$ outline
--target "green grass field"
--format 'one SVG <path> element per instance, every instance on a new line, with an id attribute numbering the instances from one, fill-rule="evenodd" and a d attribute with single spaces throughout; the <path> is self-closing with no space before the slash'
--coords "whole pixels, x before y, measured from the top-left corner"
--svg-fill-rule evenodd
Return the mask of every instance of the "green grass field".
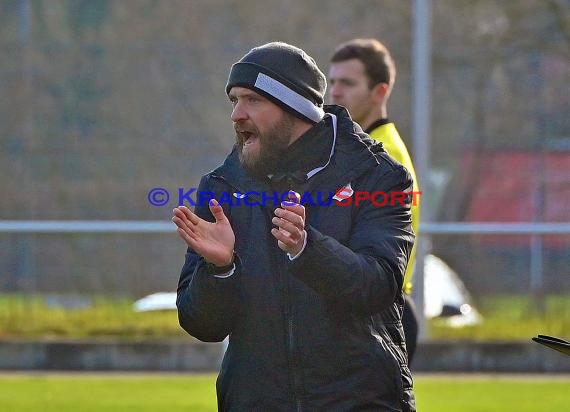
<path id="1" fill-rule="evenodd" d="M 215 388 L 215 375 L 97 375 L 67 374 L 49 374 L 0 374 L 0 410 L 14 412 L 85 412 L 98 411 L 143 412 L 148 411 L 159 412 L 188 411 L 197 412 L 216 411 Z M 486 376 L 450 375 L 441 376 L 419 375 L 416 379 L 416 394 L 418 410 L 422 412 L 444 412 L 448 411 L 475 412 L 514 411 L 518 412 L 567 410 L 570 400 L 570 376 L 534 376 L 490 375 Z"/>

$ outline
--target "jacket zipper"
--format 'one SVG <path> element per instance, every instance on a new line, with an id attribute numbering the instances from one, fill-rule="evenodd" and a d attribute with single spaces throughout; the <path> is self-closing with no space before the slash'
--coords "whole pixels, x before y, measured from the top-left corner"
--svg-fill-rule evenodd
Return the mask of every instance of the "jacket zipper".
<path id="1" fill-rule="evenodd" d="M 287 326 L 287 343 L 289 354 L 289 363 L 293 379 L 293 393 L 296 410 L 298 412 L 302 412 L 303 410 L 302 402 L 300 394 L 302 393 L 301 381 L 299 375 L 295 353 L 294 332 L 294 322 L 291 299 L 290 298 L 290 280 L 288 275 L 285 280 L 286 284 L 285 292 L 286 294 L 285 299 Z M 230 186 L 237 189 L 232 185 L 221 175 L 212 175 L 212 177 L 220 179 Z M 270 225 L 271 224 L 272 214 L 268 213 Z"/>
<path id="2" fill-rule="evenodd" d="M 293 388 L 296 408 L 297 412 L 302 412 L 303 409 L 301 396 L 303 392 L 301 382 L 296 353 L 294 329 L 294 317 L 293 306 L 291 300 L 291 281 L 288 275 L 286 279 L 287 286 L 286 287 L 287 292 L 286 301 L 288 308 L 288 337 L 291 366 L 293 381 Z M 290 187 L 293 187 L 293 182 L 290 176 L 287 180 Z"/>
<path id="3" fill-rule="evenodd" d="M 286 283 L 286 300 L 285 298 L 287 309 L 287 328 L 289 357 L 290 369 L 292 374 L 293 386 L 293 392 L 296 410 L 298 412 L 302 412 L 303 410 L 302 402 L 301 398 L 302 390 L 298 367 L 295 344 L 294 323 L 294 316 L 292 308 L 290 288 L 290 281 L 287 276 Z"/>

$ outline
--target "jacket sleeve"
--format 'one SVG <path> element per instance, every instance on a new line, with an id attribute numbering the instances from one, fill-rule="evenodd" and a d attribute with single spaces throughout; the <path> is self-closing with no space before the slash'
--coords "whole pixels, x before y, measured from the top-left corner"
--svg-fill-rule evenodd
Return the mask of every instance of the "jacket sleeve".
<path id="1" fill-rule="evenodd" d="M 205 259 L 190 248 L 188 248 L 178 284 L 177 295 L 177 305 L 179 322 L 182 328 L 191 335 L 202 341 L 213 342 L 221 341 L 230 333 L 239 309 L 239 280 L 241 269 L 240 258 L 236 256 L 235 262 L 236 268 L 232 276 L 224 278 L 216 277 L 206 272 Z M 208 203 L 196 201 L 195 213 L 200 217 L 211 222 L 215 220 L 209 210 Z M 209 191 L 209 179 L 206 175 L 200 182 L 198 192 Z"/>
<path id="2" fill-rule="evenodd" d="M 368 314 L 376 313 L 388 307 L 395 301 L 396 295 L 402 288 L 405 270 L 414 241 L 414 236 L 411 226 L 411 215 L 410 210 L 411 196 L 407 196 L 404 202 L 388 202 L 383 206 L 374 205 L 371 201 L 367 201 L 355 208 L 351 234 L 346 246 L 329 236 L 323 234 L 313 227 L 307 227 L 307 246 L 301 255 L 291 263 L 291 270 L 294 276 L 328 299 L 349 307 L 351 311 Z M 387 193 L 410 191 L 412 186 L 412 180 L 408 172 L 402 167 L 397 167 L 380 177 L 372 186 L 371 192 L 380 191 Z"/>

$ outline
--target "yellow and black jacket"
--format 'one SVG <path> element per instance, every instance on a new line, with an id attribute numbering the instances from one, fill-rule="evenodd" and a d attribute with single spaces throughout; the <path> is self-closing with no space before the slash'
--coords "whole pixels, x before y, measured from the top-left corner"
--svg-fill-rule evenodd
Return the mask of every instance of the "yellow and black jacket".
<path id="1" fill-rule="evenodd" d="M 386 119 L 380 119 L 371 125 L 366 131 L 375 141 L 382 142 L 385 149 L 390 155 L 407 169 L 413 178 L 413 188 L 414 192 L 419 192 L 419 185 L 410 155 L 404 142 L 400 136 L 394 124 Z M 414 245 L 405 275 L 404 284 L 404 292 L 411 295 L 412 287 L 412 274 L 414 267 L 416 245 Z M 419 227 L 420 211 L 420 195 L 415 195 L 415 201 L 416 205 L 412 204 L 411 210 L 412 216 L 412 227 L 417 236 Z"/>

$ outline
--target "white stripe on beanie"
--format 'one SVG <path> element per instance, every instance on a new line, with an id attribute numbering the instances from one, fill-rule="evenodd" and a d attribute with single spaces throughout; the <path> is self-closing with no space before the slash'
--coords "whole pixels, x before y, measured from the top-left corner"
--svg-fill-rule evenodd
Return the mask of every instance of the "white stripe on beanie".
<path id="1" fill-rule="evenodd" d="M 324 110 L 316 105 L 308 99 L 288 87 L 280 82 L 263 73 L 259 73 L 254 86 L 272 96 L 316 123 L 320 122 L 324 116 Z"/>

